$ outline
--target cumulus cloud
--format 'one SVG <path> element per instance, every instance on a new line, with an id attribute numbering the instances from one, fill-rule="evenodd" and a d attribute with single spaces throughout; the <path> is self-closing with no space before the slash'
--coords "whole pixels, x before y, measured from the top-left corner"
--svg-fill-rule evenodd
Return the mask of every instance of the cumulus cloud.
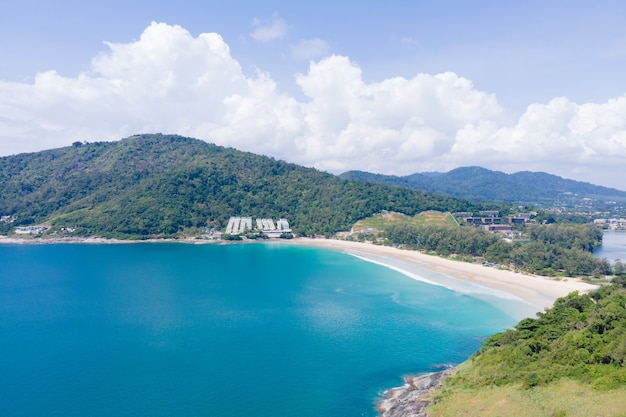
<path id="1" fill-rule="evenodd" d="M 308 70 L 294 78 L 305 99 L 298 100 L 280 91 L 270 75 L 260 72 L 246 76 L 219 34 L 207 33 L 194 37 L 182 27 L 153 22 L 136 41 L 125 43 L 107 43 L 108 50 L 93 59 L 90 70 L 75 77 L 64 77 L 53 71 L 38 74 L 32 83 L 0 82 L 0 155 L 65 146 L 76 140 L 112 140 L 144 132 L 177 133 L 338 173 L 346 170 L 357 169 L 389 174 L 403 174 L 431 170 L 448 170 L 459 166 L 476 165 L 506 171 L 539 170 L 607 185 L 621 186 L 613 173 L 622 171 L 626 157 L 626 95 L 600 103 L 577 104 L 564 97 L 529 105 L 524 114 L 514 120 L 499 104 L 494 94 L 478 90 L 471 81 L 452 72 L 437 74 L 420 73 L 410 78 L 396 77 L 374 82 L 365 81 L 360 67 L 347 57 L 334 55 L 310 62 Z"/>
<path id="2" fill-rule="evenodd" d="M 328 53 L 329 47 L 327 43 L 321 39 L 315 38 L 316 39 L 302 40 L 297 44 L 291 47 L 292 56 L 297 59 L 304 60 L 309 60 L 319 58 L 326 55 Z"/>
<path id="3" fill-rule="evenodd" d="M 271 19 L 264 21 L 257 18 L 253 20 L 252 24 L 255 29 L 249 34 L 255 41 L 265 43 L 284 38 L 287 33 L 288 27 L 287 23 L 275 14 Z"/>
<path id="4" fill-rule="evenodd" d="M 564 98 L 556 98 L 545 104 L 533 104 L 528 106 L 526 111 L 513 126 L 500 126 L 494 123 L 472 123 L 459 130 L 456 136 L 454 148 L 441 159 L 457 164 L 463 160 L 478 164 L 486 158 L 493 158 L 497 167 L 506 171 L 531 170 L 539 170 L 555 173 L 570 178 L 576 178 L 601 184 L 607 184 L 624 188 L 614 173 L 621 171 L 626 159 L 626 95 L 601 103 L 588 103 L 579 105 Z"/>

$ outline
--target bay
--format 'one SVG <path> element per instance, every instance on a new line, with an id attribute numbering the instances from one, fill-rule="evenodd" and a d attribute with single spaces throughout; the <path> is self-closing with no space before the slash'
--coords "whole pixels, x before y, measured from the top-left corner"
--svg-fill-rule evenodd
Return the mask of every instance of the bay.
<path id="1" fill-rule="evenodd" d="M 383 389 L 400 385 L 402 375 L 436 370 L 443 366 L 460 363 L 478 349 L 483 338 L 518 321 L 492 303 L 444 288 L 415 280 L 389 268 L 339 252 L 277 243 L 225 245 L 143 244 L 122 245 L 0 245 L 0 415 L 15 416 L 302 416 L 375 416 L 374 404 Z"/>

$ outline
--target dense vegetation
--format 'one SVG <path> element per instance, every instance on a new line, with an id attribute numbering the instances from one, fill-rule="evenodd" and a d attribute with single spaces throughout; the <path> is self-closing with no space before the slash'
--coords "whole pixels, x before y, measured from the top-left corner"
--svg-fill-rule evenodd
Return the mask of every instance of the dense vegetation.
<path id="1" fill-rule="evenodd" d="M 550 174 L 539 172 L 520 172 L 512 174 L 507 174 L 478 167 L 465 167 L 456 169 L 446 173 L 417 173 L 405 176 L 394 176 L 374 174 L 360 171 L 351 171 L 341 174 L 341 178 L 384 184 L 437 193 L 459 198 L 469 199 L 475 201 L 495 201 L 517 203 L 536 203 L 546 206 L 557 206 L 568 202 L 576 196 L 602 200 L 611 200 L 621 202 L 626 202 L 626 192 L 614 189 L 566 179 Z"/>
<path id="2" fill-rule="evenodd" d="M 457 211 L 478 210 L 477 206 L 466 201 L 396 187 L 345 180 L 329 174 L 266 157 L 222 147 L 185 137 L 156 134 L 134 136 L 117 142 L 75 143 L 70 147 L 0 158 L 0 215 L 18 215 L 15 224 L 0 223 L 5 233 L 17 225 L 47 223 L 57 230 L 62 226 L 76 227 L 74 234 L 124 238 L 170 237 L 207 227 L 223 228 L 230 216 L 286 217 L 298 234 L 328 234 L 347 229 L 356 221 L 383 210 L 391 210 L 412 215 L 425 210 Z"/>
<path id="3" fill-rule="evenodd" d="M 616 278 L 616 284 L 601 288 L 589 294 L 572 293 L 556 301 L 553 307 L 544 313 L 539 313 L 537 318 L 528 318 L 521 321 L 511 330 L 491 336 L 472 360 L 481 368 L 481 372 L 472 375 L 474 385 L 517 383 L 521 380 L 526 388 L 551 382 L 563 377 L 573 378 L 602 389 L 611 389 L 626 383 L 626 303 L 625 278 Z"/>
<path id="4" fill-rule="evenodd" d="M 557 300 L 552 308 L 534 318 L 527 318 L 518 323 L 515 328 L 489 337 L 478 352 L 463 365 L 438 394 L 441 404 L 436 406 L 439 410 L 454 409 L 451 413 L 435 413 L 435 415 L 454 415 L 460 413 L 459 400 L 469 395 L 479 401 L 503 401 L 497 396 L 518 397 L 517 413 L 481 413 L 481 415 L 529 415 L 519 414 L 524 402 L 544 401 L 539 405 L 544 411 L 538 415 L 581 415 L 567 406 L 569 401 L 560 402 L 541 392 L 558 392 L 566 397 L 571 394 L 561 392 L 553 387 L 568 386 L 586 397 L 584 402 L 601 407 L 595 401 L 596 397 L 616 402 L 623 398 L 626 385 L 626 275 L 614 279 L 614 284 L 600 288 L 590 294 L 573 293 Z M 612 407 L 612 412 L 585 411 L 582 415 L 623 415 L 623 408 Z M 618 389 L 617 395 L 603 395 L 603 391 Z M 529 391 L 529 395 L 516 395 L 515 390 Z M 550 400 L 556 409 L 544 409 Z M 485 410 L 494 405 L 482 403 Z"/>
<path id="5" fill-rule="evenodd" d="M 531 225 L 528 229 L 529 242 L 519 243 L 510 243 L 493 234 L 474 227 L 443 227 L 435 225 L 390 224 L 384 232 L 388 244 L 402 245 L 408 248 L 422 250 L 445 256 L 453 254 L 458 256 L 481 257 L 487 261 L 504 265 L 525 272 L 550 276 L 560 275 L 571 276 L 600 276 L 612 274 L 611 265 L 605 260 L 596 259 L 591 252 L 602 241 L 602 231 L 593 225 Z"/>

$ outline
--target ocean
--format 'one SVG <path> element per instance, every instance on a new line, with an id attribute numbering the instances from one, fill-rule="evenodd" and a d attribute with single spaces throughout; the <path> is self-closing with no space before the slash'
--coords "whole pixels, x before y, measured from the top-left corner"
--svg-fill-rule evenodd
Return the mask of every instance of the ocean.
<path id="1" fill-rule="evenodd" d="M 376 416 L 375 403 L 385 389 L 400 385 L 404 375 L 437 370 L 464 361 L 478 349 L 486 336 L 514 325 L 519 320 L 494 302 L 411 278 L 401 270 L 332 250 L 276 243 L 195 245 L 166 243 L 109 244 L 0 245 L 0 416 L 208 416 L 231 417 L 251 416 L 310 417 Z M 429 280 L 427 269 L 417 278 Z"/>

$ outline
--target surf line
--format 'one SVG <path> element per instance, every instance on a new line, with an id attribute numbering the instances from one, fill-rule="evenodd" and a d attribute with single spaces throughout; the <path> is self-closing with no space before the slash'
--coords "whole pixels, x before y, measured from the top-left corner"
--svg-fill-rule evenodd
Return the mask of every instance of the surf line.
<path id="1" fill-rule="evenodd" d="M 363 256 L 348 252 L 346 252 L 347 254 L 367 262 L 373 263 L 382 266 L 400 273 L 412 279 L 426 283 L 432 285 L 443 287 L 450 290 L 454 291 L 455 290 L 443 284 L 432 281 L 398 267 L 379 261 L 374 260 Z"/>
<path id="2" fill-rule="evenodd" d="M 350 252 L 345 252 L 347 254 L 367 262 L 373 263 L 382 266 L 400 273 L 412 279 L 432 285 L 439 286 L 458 293 L 469 295 L 485 295 L 503 299 L 513 300 L 524 303 L 531 304 L 517 296 L 504 291 L 494 289 L 471 282 L 467 282 L 454 277 L 445 275 L 451 280 L 459 284 L 451 286 L 430 280 L 399 267 L 392 265 Z"/>

